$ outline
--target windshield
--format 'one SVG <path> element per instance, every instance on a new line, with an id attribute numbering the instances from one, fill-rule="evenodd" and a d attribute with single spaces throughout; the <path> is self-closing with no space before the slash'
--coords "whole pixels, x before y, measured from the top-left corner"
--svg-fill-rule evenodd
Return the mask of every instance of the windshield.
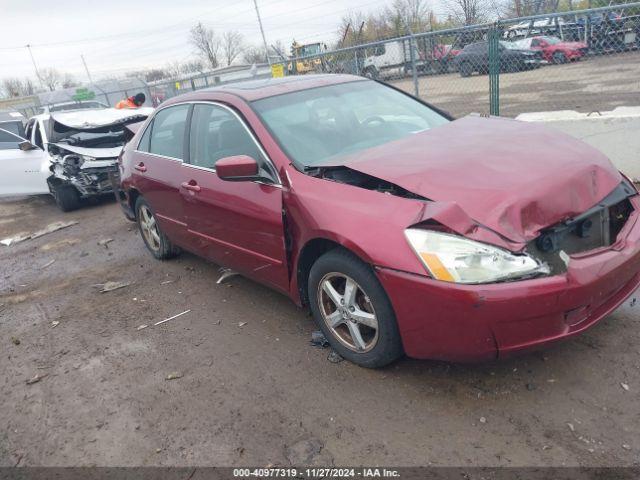
<path id="1" fill-rule="evenodd" d="M 552 45 L 560 43 L 562 41 L 559 39 L 554 37 L 542 36 L 544 37 L 540 37 L 540 39 L 546 41 L 547 43 Z"/>
<path id="2" fill-rule="evenodd" d="M 65 111 L 87 109 L 98 109 L 107 108 L 106 105 L 96 101 L 90 101 L 88 102 L 78 102 L 62 104 L 52 105 L 49 107 L 49 111 L 52 112 Z"/>
<path id="3" fill-rule="evenodd" d="M 375 82 L 365 80 L 310 89 L 267 98 L 252 102 L 254 108 L 272 134 L 293 161 L 301 168 L 326 165 L 330 159 L 333 163 L 336 158 L 397 140 L 448 123 L 448 119 L 407 95 Z"/>
<path id="4" fill-rule="evenodd" d="M 518 44 L 518 42 L 512 42 L 500 41 L 500 43 L 504 48 L 509 49 L 514 49 L 516 50 L 522 47 Z"/>

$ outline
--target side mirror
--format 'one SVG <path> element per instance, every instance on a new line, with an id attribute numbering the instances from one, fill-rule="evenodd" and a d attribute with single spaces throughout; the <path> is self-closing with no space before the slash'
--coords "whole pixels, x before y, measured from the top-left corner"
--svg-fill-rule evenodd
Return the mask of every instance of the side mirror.
<path id="1" fill-rule="evenodd" d="M 24 151 L 28 151 L 33 150 L 38 148 L 37 146 L 33 145 L 30 141 L 26 140 L 24 140 L 18 144 L 20 150 Z"/>
<path id="2" fill-rule="evenodd" d="M 228 181 L 252 181 L 262 179 L 259 175 L 259 167 L 257 161 L 253 158 L 246 155 L 236 155 L 219 159 L 215 164 L 216 173 L 220 179 Z"/>

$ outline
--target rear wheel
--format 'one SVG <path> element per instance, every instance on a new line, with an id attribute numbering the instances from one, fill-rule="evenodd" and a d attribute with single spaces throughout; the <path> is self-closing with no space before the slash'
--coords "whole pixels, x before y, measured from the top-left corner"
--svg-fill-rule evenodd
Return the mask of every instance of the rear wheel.
<path id="1" fill-rule="evenodd" d="M 472 75 L 473 71 L 473 67 L 470 62 L 464 62 L 460 64 L 459 68 L 459 72 L 462 77 L 468 77 Z"/>
<path id="2" fill-rule="evenodd" d="M 140 232 L 146 246 L 151 253 L 156 259 L 163 260 L 174 257 L 179 253 L 179 249 L 175 247 L 161 230 L 157 223 L 155 215 L 153 211 L 146 201 L 142 197 L 138 197 L 135 207 L 136 217 Z"/>
<path id="3" fill-rule="evenodd" d="M 310 304 L 314 319 L 333 348 L 341 355 L 352 362 L 364 367 L 375 368 L 384 366 L 399 358 L 403 353 L 400 337 L 394 312 L 386 293 L 370 267 L 348 251 L 337 249 L 322 255 L 311 268 L 308 285 Z"/>
<path id="4" fill-rule="evenodd" d="M 379 78 L 379 74 L 377 69 L 374 67 L 369 67 L 364 70 L 364 76 L 371 79 L 375 79 L 374 80 Z"/>
<path id="5" fill-rule="evenodd" d="M 80 206 L 80 195 L 76 188 L 70 185 L 61 184 L 53 188 L 53 194 L 57 205 L 63 212 L 67 212 L 78 209 Z"/>
<path id="6" fill-rule="evenodd" d="M 557 51 L 558 52 L 554 52 L 552 56 L 552 60 L 554 64 L 563 64 L 567 62 L 567 58 L 565 54 L 563 52 Z"/>

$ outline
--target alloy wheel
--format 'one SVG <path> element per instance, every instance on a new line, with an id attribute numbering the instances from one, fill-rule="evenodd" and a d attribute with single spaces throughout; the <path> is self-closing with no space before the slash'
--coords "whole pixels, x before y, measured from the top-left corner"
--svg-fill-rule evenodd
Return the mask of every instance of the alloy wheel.
<path id="1" fill-rule="evenodd" d="M 324 322 L 336 339 L 347 348 L 358 353 L 365 353 L 374 348 L 378 340 L 378 321 L 371 301 L 360 285 L 347 275 L 335 272 L 330 272 L 323 277 L 318 286 L 318 305 Z"/>
<path id="2" fill-rule="evenodd" d="M 139 220 L 142 233 L 149 247 L 156 252 L 160 250 L 160 233 L 155 218 L 150 210 L 146 205 L 142 205 L 139 210 Z"/>

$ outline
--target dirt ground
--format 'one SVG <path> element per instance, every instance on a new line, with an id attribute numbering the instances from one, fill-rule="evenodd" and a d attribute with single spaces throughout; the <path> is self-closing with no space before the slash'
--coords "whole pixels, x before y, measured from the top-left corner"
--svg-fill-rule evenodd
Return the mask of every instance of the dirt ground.
<path id="1" fill-rule="evenodd" d="M 534 70 L 500 74 L 500 115 L 514 117 L 521 113 L 538 111 L 573 110 L 582 112 L 607 111 L 619 106 L 640 106 L 640 50 L 591 57 L 564 65 L 547 65 Z M 471 113 L 489 113 L 489 76 L 476 74 L 464 79 L 457 72 L 444 75 L 419 76 L 419 93 L 422 98 L 458 117 Z M 403 79 L 391 83 L 413 94 L 414 90 L 412 79 Z"/>
<path id="2" fill-rule="evenodd" d="M 309 346 L 313 321 L 284 297 L 240 276 L 216 286 L 218 267 L 187 254 L 168 262 L 155 261 L 146 251 L 135 227 L 122 216 L 116 203 L 106 202 L 67 214 L 58 211 L 49 196 L 0 202 L 0 238 L 41 228 L 54 221 L 75 219 L 80 223 L 49 235 L 0 249 L 0 322 L 3 360 L 0 364 L 1 423 L 0 465 L 102 466 L 167 465 L 408 465 L 509 466 L 572 465 L 597 466 L 640 464 L 640 308 L 634 295 L 619 310 L 580 337 L 543 352 L 483 365 L 460 365 L 405 359 L 383 370 L 365 370 L 345 361 L 335 364 L 327 361 L 328 350 Z M 94 285 L 110 281 L 132 282 L 129 287 L 101 294 Z M 162 325 L 136 329 L 187 310 L 191 312 Z M 42 380 L 26 384 L 38 374 Z M 113 238 L 105 247 L 98 242 Z"/>

